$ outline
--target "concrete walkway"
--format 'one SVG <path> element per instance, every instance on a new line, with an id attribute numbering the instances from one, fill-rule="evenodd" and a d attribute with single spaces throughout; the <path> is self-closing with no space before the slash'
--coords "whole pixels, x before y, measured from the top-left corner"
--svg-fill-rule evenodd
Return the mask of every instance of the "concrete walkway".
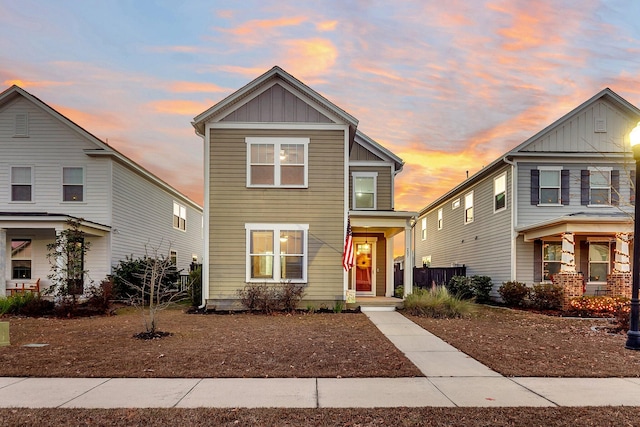
<path id="1" fill-rule="evenodd" d="M 233 408 L 274 407 L 309 408 L 429 406 L 438 407 L 577 406 L 640 406 L 640 378 L 506 378 L 449 345 L 396 312 L 364 312 L 374 324 L 424 373 L 425 377 L 409 378 L 275 378 L 271 379 L 253 378 L 195 378 L 191 379 L 173 378 L 22 378 L 0 377 L 0 407 L 63 408 L 125 408 L 170 407 L 188 408 L 203 407 Z"/>

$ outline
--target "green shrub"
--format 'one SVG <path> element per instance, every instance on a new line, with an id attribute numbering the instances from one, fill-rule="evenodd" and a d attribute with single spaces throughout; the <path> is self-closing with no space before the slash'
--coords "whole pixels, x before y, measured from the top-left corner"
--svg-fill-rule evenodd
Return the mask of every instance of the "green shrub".
<path id="1" fill-rule="evenodd" d="M 431 317 L 436 318 L 456 318 L 468 316 L 474 311 L 475 307 L 473 303 L 467 300 L 463 300 L 457 296 L 450 294 L 446 287 L 440 286 L 430 290 L 420 289 L 406 297 L 404 304 L 405 310 L 409 313 L 414 315 Z"/>
<path id="2" fill-rule="evenodd" d="M 403 285 L 400 285 L 396 287 L 394 291 L 394 296 L 397 298 L 403 298 L 404 296 L 404 289 Z"/>
<path id="3" fill-rule="evenodd" d="M 563 290 L 562 286 L 547 283 L 545 284 L 538 284 L 534 285 L 530 295 L 531 304 L 535 308 L 542 310 L 556 310 L 562 308 L 563 296 Z"/>
<path id="4" fill-rule="evenodd" d="M 473 293 L 475 297 L 475 302 L 480 303 L 486 303 L 490 302 L 490 293 L 493 287 L 493 285 L 490 276 L 481 276 L 475 275 L 471 277 L 471 285 Z"/>
<path id="5" fill-rule="evenodd" d="M 462 276 L 453 276 L 445 286 L 449 294 L 456 296 L 461 299 L 471 299 L 475 296 L 472 283 L 472 279 L 470 277 Z"/>
<path id="6" fill-rule="evenodd" d="M 190 283 L 189 290 L 189 295 L 191 302 L 193 306 L 200 306 L 202 303 L 202 267 L 203 266 L 199 265 L 189 273 L 189 279 Z"/>
<path id="7" fill-rule="evenodd" d="M 146 257 L 135 259 L 131 256 L 126 256 L 125 260 L 121 260 L 115 267 L 112 274 L 113 284 L 113 296 L 115 299 L 128 301 L 132 298 L 139 298 L 143 284 L 143 279 L 145 271 L 149 269 L 154 260 L 150 257 Z M 161 284 L 164 288 L 169 289 L 175 287 L 179 279 L 180 273 L 173 264 L 163 276 Z M 148 291 L 145 295 L 145 302 L 149 301 Z M 155 294 L 162 294 L 163 292 L 157 293 Z"/>
<path id="8" fill-rule="evenodd" d="M 51 301 L 42 299 L 39 294 L 27 292 L 28 293 L 18 293 L 5 298 L 0 298 L 0 315 L 7 314 L 12 314 L 30 316 L 37 316 L 51 314 L 54 308 L 54 303 Z"/>
<path id="9" fill-rule="evenodd" d="M 526 285 L 525 283 L 514 281 L 509 281 L 503 283 L 501 287 L 498 290 L 498 292 L 501 296 L 504 302 L 508 306 L 524 306 L 528 297 L 530 293 L 530 289 Z"/>

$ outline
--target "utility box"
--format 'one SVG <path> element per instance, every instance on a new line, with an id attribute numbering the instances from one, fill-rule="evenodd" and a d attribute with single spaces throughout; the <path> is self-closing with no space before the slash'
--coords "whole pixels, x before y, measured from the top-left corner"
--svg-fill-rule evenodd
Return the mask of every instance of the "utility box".
<path id="1" fill-rule="evenodd" d="M 0 322 L 0 347 L 3 346 L 9 346 L 10 344 L 9 327 L 9 322 Z"/>

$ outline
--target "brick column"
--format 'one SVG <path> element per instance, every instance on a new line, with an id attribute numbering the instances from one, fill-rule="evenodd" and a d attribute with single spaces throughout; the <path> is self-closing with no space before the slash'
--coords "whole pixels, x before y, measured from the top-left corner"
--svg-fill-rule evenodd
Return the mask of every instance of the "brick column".
<path id="1" fill-rule="evenodd" d="M 632 284 L 632 274 L 629 272 L 615 272 L 607 275 L 607 283 L 606 288 L 608 296 L 614 297 L 619 296 L 629 298 L 631 298 Z"/>
<path id="2" fill-rule="evenodd" d="M 573 298 L 583 296 L 583 277 L 582 273 L 568 272 L 561 272 L 554 275 L 553 280 L 554 284 L 563 287 L 563 297 L 562 308 L 565 312 L 570 309 L 570 300 Z"/>

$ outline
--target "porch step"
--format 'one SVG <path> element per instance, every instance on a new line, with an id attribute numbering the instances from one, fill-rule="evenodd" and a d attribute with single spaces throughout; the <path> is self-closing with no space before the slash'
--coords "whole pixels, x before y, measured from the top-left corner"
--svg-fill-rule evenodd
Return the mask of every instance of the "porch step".
<path id="1" fill-rule="evenodd" d="M 360 311 L 365 312 L 392 312 L 396 310 L 396 306 L 365 306 L 361 305 L 360 307 Z"/>
<path id="2" fill-rule="evenodd" d="M 355 309 L 360 308 L 361 311 L 394 311 L 403 308 L 403 300 L 399 298 L 387 297 L 357 297 L 356 302 L 347 304 L 347 309 Z"/>

